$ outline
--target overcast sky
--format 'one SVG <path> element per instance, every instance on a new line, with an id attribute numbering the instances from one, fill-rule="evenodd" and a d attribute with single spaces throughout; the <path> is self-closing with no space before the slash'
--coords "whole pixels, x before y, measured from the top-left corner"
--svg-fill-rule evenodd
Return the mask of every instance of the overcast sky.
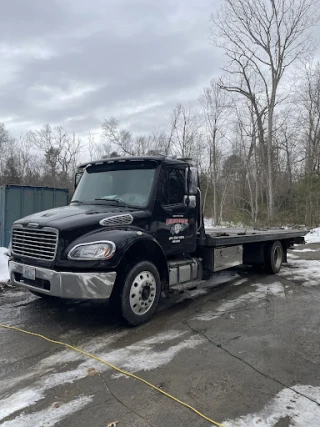
<path id="1" fill-rule="evenodd" d="M 193 102 L 198 98 L 201 87 L 208 84 L 211 78 L 220 73 L 222 54 L 210 45 L 210 15 L 218 6 L 220 0 L 18 0 L 5 0 L 1 2 L 0 25 L 0 119 L 15 136 L 46 123 L 63 125 L 68 129 L 85 136 L 89 131 L 98 131 L 104 118 L 114 116 L 130 129 L 141 133 L 155 131 L 166 123 L 171 110 L 177 102 Z"/>

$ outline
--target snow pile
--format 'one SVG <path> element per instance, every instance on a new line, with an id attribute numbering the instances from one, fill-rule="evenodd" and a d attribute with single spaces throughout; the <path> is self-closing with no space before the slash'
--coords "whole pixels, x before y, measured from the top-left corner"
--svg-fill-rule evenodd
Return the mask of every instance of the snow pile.
<path id="1" fill-rule="evenodd" d="M 316 229 L 312 229 L 305 237 L 305 242 L 308 243 L 320 243 L 320 228 L 314 228 Z"/>
<path id="2" fill-rule="evenodd" d="M 8 257 L 4 254 L 7 252 L 7 248 L 0 248 L 0 282 L 5 282 L 9 280 L 8 263 Z"/>
<path id="3" fill-rule="evenodd" d="M 204 218 L 204 225 L 206 229 L 212 229 L 231 228 L 247 228 L 241 223 L 237 223 L 225 221 L 221 221 L 220 225 L 215 225 L 213 219 L 214 218 Z"/>

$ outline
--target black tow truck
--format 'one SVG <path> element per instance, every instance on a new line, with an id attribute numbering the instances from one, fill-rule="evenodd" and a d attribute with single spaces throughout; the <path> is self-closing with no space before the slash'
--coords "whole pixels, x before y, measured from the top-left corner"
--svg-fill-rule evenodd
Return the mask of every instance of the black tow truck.
<path id="1" fill-rule="evenodd" d="M 119 311 L 129 324 L 136 325 L 146 322 L 155 312 L 160 296 L 175 288 L 191 288 L 218 271 L 242 264 L 256 266 L 271 274 L 278 273 L 287 256 L 287 250 L 296 242 L 301 243 L 307 231 L 281 230 L 270 230 L 219 229 L 206 232 L 204 225 L 201 194 L 198 171 L 189 159 L 177 159 L 161 156 L 109 158 L 80 165 L 75 177 L 75 191 L 70 205 L 34 214 L 16 221 L 13 226 L 9 251 L 9 265 L 11 281 L 39 296 L 78 299 L 110 299 L 111 305 Z"/>

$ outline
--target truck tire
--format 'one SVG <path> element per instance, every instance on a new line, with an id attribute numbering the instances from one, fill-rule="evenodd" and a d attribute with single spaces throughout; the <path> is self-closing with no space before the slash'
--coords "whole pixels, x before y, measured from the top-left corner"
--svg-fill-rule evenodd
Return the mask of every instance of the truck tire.
<path id="1" fill-rule="evenodd" d="M 119 294 L 121 315 L 130 325 L 135 326 L 145 323 L 151 318 L 155 311 L 159 302 L 161 291 L 161 283 L 158 271 L 154 264 L 148 261 L 144 261 L 138 263 L 131 267 L 127 273 Z"/>
<path id="2" fill-rule="evenodd" d="M 279 241 L 275 241 L 268 244 L 266 245 L 265 250 L 265 270 L 270 274 L 277 274 L 280 270 L 282 265 L 283 259 L 283 249 L 282 245 Z"/>

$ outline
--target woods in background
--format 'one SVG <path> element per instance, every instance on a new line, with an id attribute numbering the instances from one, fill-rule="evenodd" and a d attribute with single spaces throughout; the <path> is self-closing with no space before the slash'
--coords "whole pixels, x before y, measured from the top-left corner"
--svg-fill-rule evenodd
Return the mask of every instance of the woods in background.
<path id="1" fill-rule="evenodd" d="M 228 62 L 221 77 L 214 79 L 201 91 L 197 105 L 176 105 L 168 119 L 167 126 L 151 134 L 135 135 L 115 118 L 107 118 L 102 124 L 100 135 L 92 134 L 82 139 L 60 126 L 44 125 L 41 129 L 27 132 L 18 141 L 13 139 L 4 125 L 0 123 L 0 184 L 9 183 L 73 188 L 74 171 L 81 153 L 87 153 L 88 160 L 107 156 L 146 155 L 154 152 L 181 157 L 192 157 L 200 170 L 205 213 L 217 225 L 224 221 L 240 222 L 247 225 L 295 225 L 320 226 L 320 64 L 311 59 L 315 49 L 309 31 L 318 21 L 319 0 L 224 0 L 221 8 L 212 18 L 212 42 L 225 52 Z"/>

